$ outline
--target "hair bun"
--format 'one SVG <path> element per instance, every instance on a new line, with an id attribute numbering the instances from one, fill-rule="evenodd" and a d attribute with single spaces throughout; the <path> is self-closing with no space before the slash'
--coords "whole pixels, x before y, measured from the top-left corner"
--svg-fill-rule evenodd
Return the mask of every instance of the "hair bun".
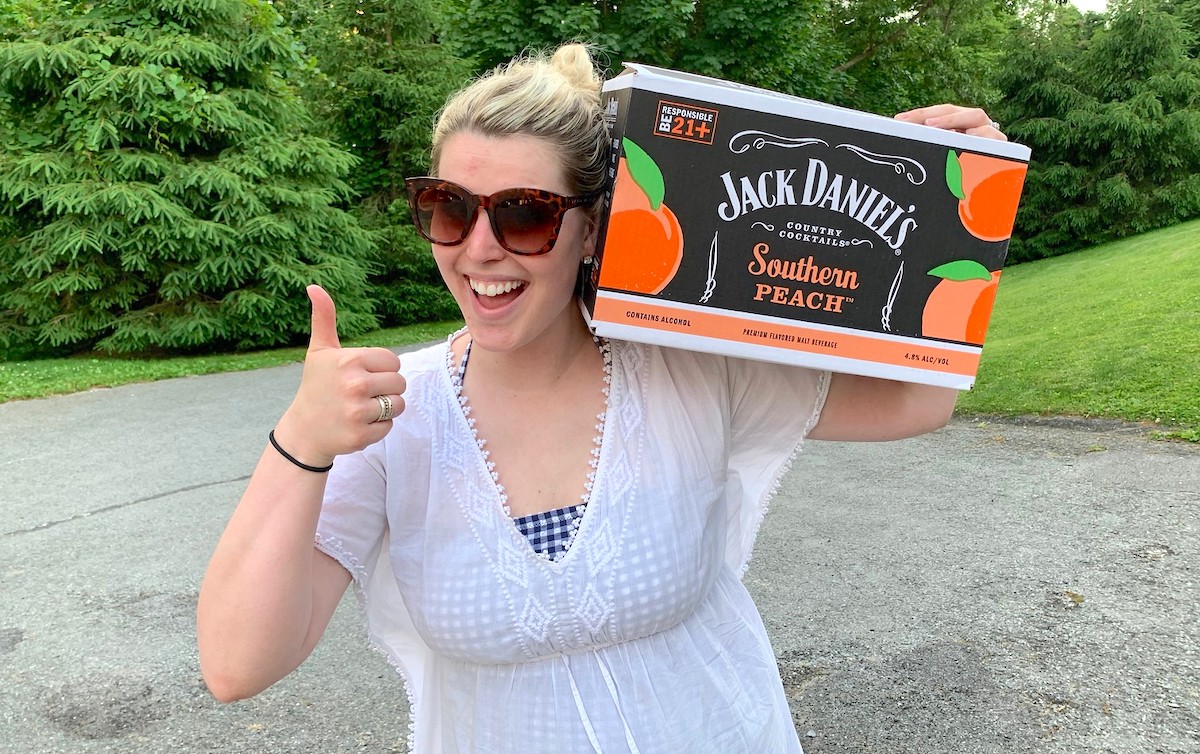
<path id="1" fill-rule="evenodd" d="M 551 65 L 556 70 L 570 83 L 574 86 L 587 91 L 599 93 L 603 84 L 603 80 L 592 57 L 589 47 L 581 43 L 569 43 L 561 46 L 555 51 L 551 59 Z"/>

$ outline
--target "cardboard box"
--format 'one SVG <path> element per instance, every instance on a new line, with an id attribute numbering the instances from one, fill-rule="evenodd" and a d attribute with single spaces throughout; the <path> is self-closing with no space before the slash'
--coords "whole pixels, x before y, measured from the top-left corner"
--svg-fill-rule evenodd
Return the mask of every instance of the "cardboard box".
<path id="1" fill-rule="evenodd" d="M 629 63 L 624 72 L 606 83 L 603 96 L 613 140 L 612 185 L 601 225 L 597 261 L 583 285 L 581 300 L 591 329 L 601 336 L 962 389 L 973 384 L 1030 154 L 1025 146 L 908 123 L 723 81 Z"/>

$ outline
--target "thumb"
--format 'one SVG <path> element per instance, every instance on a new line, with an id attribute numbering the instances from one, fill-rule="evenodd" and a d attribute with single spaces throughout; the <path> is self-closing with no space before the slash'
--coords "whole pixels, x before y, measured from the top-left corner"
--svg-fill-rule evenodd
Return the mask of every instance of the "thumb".
<path id="1" fill-rule="evenodd" d="M 311 331 L 309 350 L 328 348 L 340 348 L 340 342 L 337 334 L 335 305 L 329 294 L 321 287 L 317 285 L 309 285 L 306 290 L 312 304 Z"/>

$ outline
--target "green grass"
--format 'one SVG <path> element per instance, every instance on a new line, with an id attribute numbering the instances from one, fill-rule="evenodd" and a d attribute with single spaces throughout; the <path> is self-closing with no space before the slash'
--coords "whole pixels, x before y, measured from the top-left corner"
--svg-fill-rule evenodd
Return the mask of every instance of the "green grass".
<path id="1" fill-rule="evenodd" d="M 960 414 L 1065 415 L 1119 419 L 1156 425 L 1160 436 L 1200 442 L 1200 221 L 1196 221 L 1056 258 L 1010 267 L 1003 275 L 975 389 L 959 396 Z M 292 348 L 241 354 L 155 359 L 137 359 L 95 356 L 0 363 L 0 402 L 180 376 L 260 368 L 301 361 L 305 350 Z M 443 338 L 462 323 L 452 322 L 382 330 L 345 344 L 399 347 Z"/>
<path id="2" fill-rule="evenodd" d="M 975 389 L 960 396 L 959 412 L 1103 417 L 1160 424 L 1164 436 L 1200 442 L 1200 220 L 1063 256 L 1015 266 L 1003 272 Z"/>
<path id="3" fill-rule="evenodd" d="M 154 359 L 88 355 L 75 357 L 38 360 L 0 362 L 0 402 L 76 392 L 96 388 L 194 375 L 258 369 L 303 361 L 305 348 L 293 347 L 254 352 Z M 342 342 L 344 346 L 370 346 L 399 347 L 442 339 L 461 326 L 461 321 L 413 325 L 382 330 Z"/>

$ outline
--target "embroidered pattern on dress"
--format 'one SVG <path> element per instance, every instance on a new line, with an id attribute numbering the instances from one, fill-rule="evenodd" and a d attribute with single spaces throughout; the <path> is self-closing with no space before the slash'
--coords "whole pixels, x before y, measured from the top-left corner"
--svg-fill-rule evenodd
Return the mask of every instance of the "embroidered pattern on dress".
<path id="1" fill-rule="evenodd" d="M 603 592 L 593 588 L 595 603 L 586 607 L 587 589 L 574 615 L 587 626 L 596 625 L 593 635 L 605 630 L 615 631 L 616 581 L 613 576 L 613 565 L 622 546 L 623 534 L 633 513 L 634 492 L 645 440 L 648 369 L 647 348 L 641 344 L 624 343 L 619 353 L 621 359 L 620 370 L 614 369 L 615 383 L 623 389 L 617 391 L 615 405 L 610 395 L 608 414 L 616 413 L 616 427 L 605 430 L 613 439 L 608 449 L 613 451 L 606 456 L 605 479 L 607 499 L 614 501 L 627 501 L 620 515 L 622 534 L 614 534 L 610 516 L 599 517 L 599 524 L 590 541 L 586 559 L 590 586 L 597 583 L 602 572 L 606 576 L 601 583 Z M 626 438 L 636 438 L 636 448 L 628 447 Z"/>
<path id="2" fill-rule="evenodd" d="M 367 571 L 361 561 L 346 548 L 343 540 L 336 538 L 323 536 L 318 532 L 315 536 L 314 545 L 323 552 L 336 560 L 353 575 L 354 579 L 358 581 L 366 577 Z"/>
<path id="3" fill-rule="evenodd" d="M 581 620 L 591 633 L 596 634 L 602 629 L 611 612 L 612 606 L 604 602 L 593 585 L 589 583 L 585 588 L 583 594 L 573 614 Z"/>
<path id="4" fill-rule="evenodd" d="M 592 545 L 588 554 L 587 563 L 590 574 L 594 576 L 609 566 L 617 554 L 617 542 L 612 532 L 611 525 L 607 519 L 602 519 L 593 535 Z"/>

